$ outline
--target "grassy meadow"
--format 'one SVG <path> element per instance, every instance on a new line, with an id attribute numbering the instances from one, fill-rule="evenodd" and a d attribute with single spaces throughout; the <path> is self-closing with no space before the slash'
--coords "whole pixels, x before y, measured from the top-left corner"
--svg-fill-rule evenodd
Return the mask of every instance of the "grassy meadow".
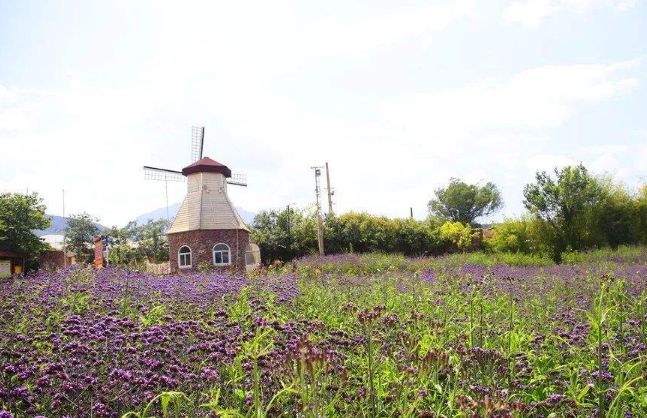
<path id="1" fill-rule="evenodd" d="M 647 409 L 647 263 L 647 251 L 627 247 L 618 251 L 568 255 L 560 266 L 538 256 L 462 254 L 436 258 L 414 258 L 379 254 L 308 257 L 283 267 L 246 276 L 212 273 L 159 277 L 121 269 L 74 269 L 0 281 L 0 417 L 337 417 L 645 417 Z"/>

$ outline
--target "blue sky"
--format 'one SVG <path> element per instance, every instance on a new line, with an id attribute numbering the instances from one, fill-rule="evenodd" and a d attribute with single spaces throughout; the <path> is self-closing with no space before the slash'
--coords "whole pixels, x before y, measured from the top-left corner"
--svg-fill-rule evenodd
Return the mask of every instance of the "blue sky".
<path id="1" fill-rule="evenodd" d="M 632 189 L 647 178 L 647 6 L 644 1 L 617 0 L 417 1 L 237 2 L 41 2 L 0 0 L 0 191 L 36 190 L 44 197 L 50 213 L 61 214 L 61 190 L 66 189 L 66 213 L 90 212 L 106 224 L 123 224 L 137 215 L 165 205 L 163 184 L 143 180 L 142 164 L 180 169 L 189 163 L 190 125 L 206 125 L 205 154 L 248 176 L 249 187 L 229 189 L 235 204 L 251 211 L 312 203 L 314 195 L 311 166 L 329 161 L 337 212 L 356 210 L 391 216 L 407 216 L 412 206 L 416 217 L 423 218 L 432 192 L 453 177 L 475 182 L 493 181 L 501 188 L 506 206 L 497 217 L 522 215 L 522 189 L 538 171 L 581 161 L 597 174 L 611 174 Z M 183 183 L 169 185 L 171 203 L 184 197 Z"/>

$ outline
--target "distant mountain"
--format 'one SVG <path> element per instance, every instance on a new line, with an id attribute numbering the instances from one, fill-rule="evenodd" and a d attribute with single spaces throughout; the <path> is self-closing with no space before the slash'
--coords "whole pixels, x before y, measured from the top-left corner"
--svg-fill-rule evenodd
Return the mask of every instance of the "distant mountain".
<path id="1" fill-rule="evenodd" d="M 68 223 L 69 218 L 55 215 L 45 215 L 51 219 L 51 224 L 49 228 L 42 230 L 38 230 L 34 231 L 34 234 L 39 237 L 46 235 L 63 235 Z M 107 228 L 103 225 L 96 223 L 97 227 L 101 230 L 105 230 Z"/>
<path id="2" fill-rule="evenodd" d="M 164 208 L 159 208 L 136 217 L 135 221 L 138 225 L 142 225 L 146 223 L 150 220 L 156 221 L 162 219 L 166 219 L 167 215 L 166 211 L 166 207 L 162 207 Z M 174 218 L 178 211 L 180 207 L 181 203 L 176 203 L 169 206 L 168 211 L 168 215 L 170 219 Z"/>
<path id="3" fill-rule="evenodd" d="M 136 223 L 140 225 L 144 224 L 151 220 L 155 221 L 161 219 L 166 219 L 167 217 L 166 207 L 162 207 L 141 215 L 135 218 Z M 235 207 L 237 211 L 243 220 L 248 226 L 252 224 L 255 214 L 239 207 Z M 176 203 L 168 206 L 168 218 L 173 219 L 179 210 L 181 203 Z"/>

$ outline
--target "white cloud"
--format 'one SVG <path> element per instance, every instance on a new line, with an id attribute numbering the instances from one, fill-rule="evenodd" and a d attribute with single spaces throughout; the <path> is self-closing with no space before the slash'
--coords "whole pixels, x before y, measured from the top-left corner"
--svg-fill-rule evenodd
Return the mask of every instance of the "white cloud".
<path id="1" fill-rule="evenodd" d="M 503 188 L 509 203 L 506 210 L 520 214 L 521 189 L 525 183 L 532 180 L 534 173 L 579 162 L 583 154 L 570 145 L 559 152 L 554 151 L 560 147 L 551 138 L 555 132 L 588 106 L 617 97 L 635 89 L 640 81 L 628 74 L 636 64 L 630 62 L 605 65 L 575 65 L 547 66 L 526 70 L 504 80 L 488 79 L 458 88 L 385 100 L 380 107 L 379 118 L 385 122 L 389 137 L 402 139 L 399 145 L 409 150 L 409 157 L 396 164 L 404 172 L 411 167 L 421 166 L 430 168 L 434 177 L 425 176 L 436 187 L 443 184 L 451 176 L 476 181 L 493 180 Z M 599 153 L 586 155 L 585 163 L 595 161 Z M 419 179 L 426 181 L 423 175 Z"/>
<path id="2" fill-rule="evenodd" d="M 490 131 L 531 131 L 558 127 L 571 117 L 583 105 L 605 100 L 635 88 L 639 83 L 638 79 L 622 74 L 634 63 L 620 63 L 608 65 L 576 65 L 546 66 L 524 71 L 506 80 L 486 80 L 455 89 L 384 101 L 380 115 L 396 127 L 400 127 L 421 143 L 442 137 L 446 140 L 440 152 L 452 152 L 464 141 Z"/>
<path id="3" fill-rule="evenodd" d="M 635 0 L 527 0 L 523 1 L 516 1 L 506 8 L 503 13 L 504 19 L 510 22 L 519 23 L 532 27 L 538 27 L 547 18 L 562 13 L 568 13 L 585 14 L 597 9 L 609 8 L 618 11 L 624 11 L 631 8 L 636 4 Z"/>
<path id="4" fill-rule="evenodd" d="M 476 4 L 473 0 L 458 0 L 449 2 L 444 1 L 436 2 L 426 8 L 401 12 L 392 10 L 381 15 L 370 16 L 362 20 L 344 21 L 338 19 L 326 22 L 322 26 L 319 38 L 319 43 L 322 50 L 332 52 L 363 52 L 379 47 L 391 46 L 411 37 L 416 37 L 441 31 L 460 20 L 475 16 Z"/>
<path id="5" fill-rule="evenodd" d="M 527 158 L 526 163 L 528 174 L 533 175 L 537 172 L 546 171 L 551 173 L 553 168 L 562 168 L 571 165 L 577 164 L 581 161 L 577 161 L 564 154 L 545 154 L 541 154 L 533 155 Z"/>

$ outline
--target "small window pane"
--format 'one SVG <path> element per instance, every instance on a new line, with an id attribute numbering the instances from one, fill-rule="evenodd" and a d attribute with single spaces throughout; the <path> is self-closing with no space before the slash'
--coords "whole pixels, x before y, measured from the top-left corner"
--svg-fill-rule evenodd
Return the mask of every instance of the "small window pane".
<path id="1" fill-rule="evenodd" d="M 188 246 L 184 245 L 179 249 L 178 254 L 178 263 L 179 267 L 191 267 L 191 250 Z"/>
<path id="2" fill-rule="evenodd" d="M 185 253 L 187 254 L 180 254 L 180 266 L 190 266 L 191 264 L 191 257 L 190 253 Z"/>

